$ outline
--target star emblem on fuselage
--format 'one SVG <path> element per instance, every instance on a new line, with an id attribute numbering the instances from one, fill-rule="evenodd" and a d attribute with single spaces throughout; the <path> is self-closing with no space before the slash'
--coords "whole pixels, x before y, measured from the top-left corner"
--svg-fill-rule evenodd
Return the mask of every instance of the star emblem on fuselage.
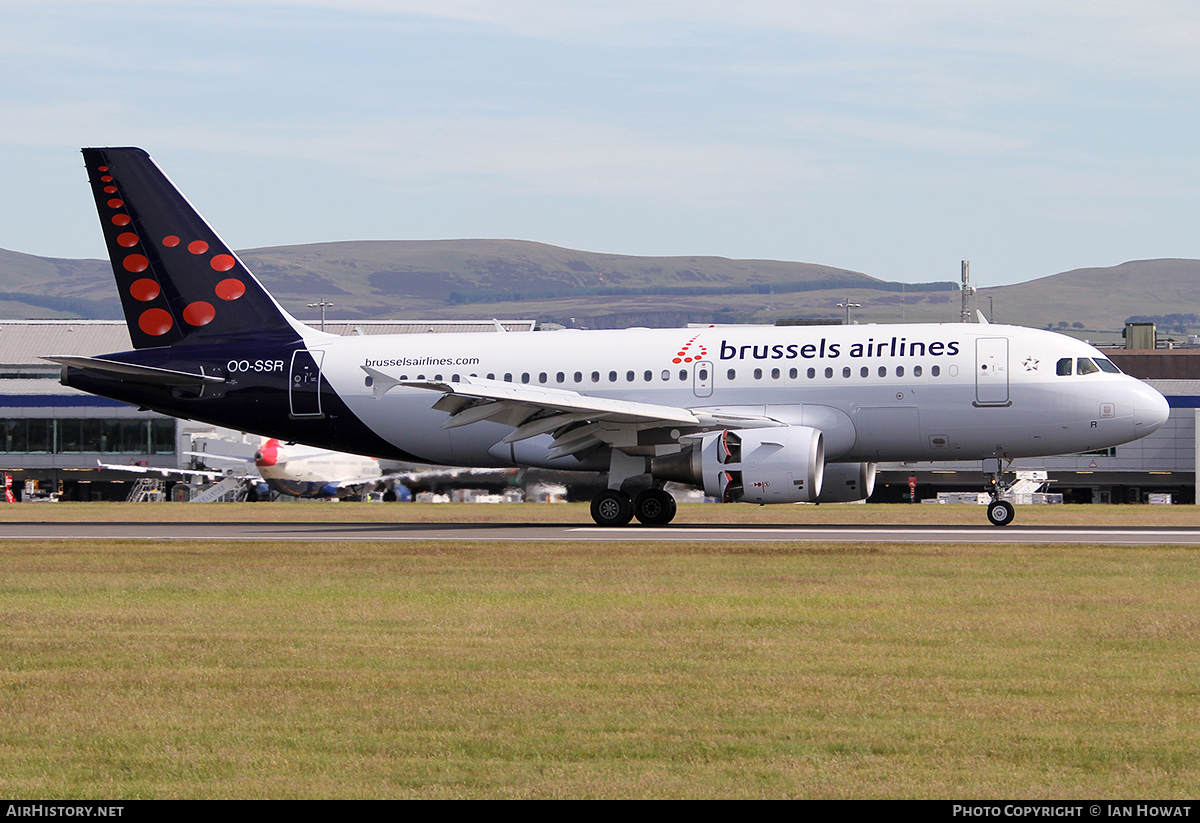
<path id="1" fill-rule="evenodd" d="M 1027 357 L 1023 362 L 1026 371 L 1034 371 L 1038 370 L 1038 365 L 1040 361 L 1038 359 L 1031 357 Z"/>

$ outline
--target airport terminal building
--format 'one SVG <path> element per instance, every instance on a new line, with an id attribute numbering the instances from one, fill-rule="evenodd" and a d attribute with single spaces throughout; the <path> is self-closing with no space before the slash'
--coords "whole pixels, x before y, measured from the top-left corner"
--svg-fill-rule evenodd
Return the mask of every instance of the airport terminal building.
<path id="1" fill-rule="evenodd" d="M 24 490 L 26 480 L 35 480 L 42 491 L 59 492 L 65 500 L 125 500 L 137 477 L 98 469 L 98 463 L 178 468 L 188 466 L 192 434 L 213 427 L 179 420 L 60 385 L 60 366 L 40 359 L 45 354 L 95 355 L 132 348 L 124 321 L 55 320 L 0 320 L 0 470 L 12 476 L 14 489 Z M 1197 419 L 1200 415 L 1200 349 L 1108 351 L 1110 358 L 1127 373 L 1143 379 L 1166 396 L 1171 410 L 1167 424 L 1143 440 L 1099 452 L 1014 461 L 1012 470 L 1047 470 L 1052 491 L 1075 503 L 1144 503 L 1151 494 L 1170 494 L 1174 503 L 1195 503 Z M 873 502 L 900 502 L 908 499 L 910 482 L 915 483 L 918 499 L 935 497 L 939 491 L 983 491 L 984 481 L 981 463 L 881 463 Z M 495 320 L 450 323 L 415 321 L 327 323 L 327 331 L 339 334 L 423 333 L 449 331 L 495 333 Z M 503 322 L 506 331 L 531 331 L 537 327 L 533 321 Z"/>

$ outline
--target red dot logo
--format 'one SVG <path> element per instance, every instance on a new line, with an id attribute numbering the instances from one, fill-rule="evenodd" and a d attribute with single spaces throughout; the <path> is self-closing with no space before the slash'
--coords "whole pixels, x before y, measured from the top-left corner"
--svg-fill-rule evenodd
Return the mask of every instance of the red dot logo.
<path id="1" fill-rule="evenodd" d="M 114 194 L 117 192 L 117 188 L 111 185 L 104 187 L 103 192 L 110 194 Z"/>
<path id="2" fill-rule="evenodd" d="M 699 361 L 708 354 L 705 345 L 695 343 L 699 335 L 696 335 L 683 346 L 672 362 L 677 363 Z M 694 346 L 700 351 L 697 353 L 689 354 L 690 349 Z"/>
<path id="3" fill-rule="evenodd" d="M 208 251 L 210 245 L 206 242 L 197 240 L 188 244 L 188 251 L 195 255 L 199 255 Z"/>
<path id="4" fill-rule="evenodd" d="M 122 200 L 114 198 L 109 200 L 106 204 L 111 208 L 120 208 L 124 205 Z"/>
<path id="5" fill-rule="evenodd" d="M 161 336 L 170 331 L 173 326 L 173 321 L 169 313 L 162 309 L 154 308 L 143 312 L 138 321 L 138 326 L 145 334 L 153 336 Z"/>
<path id="6" fill-rule="evenodd" d="M 123 227 L 129 225 L 131 222 L 131 218 L 125 214 L 118 214 L 113 217 L 111 222 L 115 225 Z"/>
<path id="7" fill-rule="evenodd" d="M 218 254 L 211 260 L 210 264 L 213 269 L 220 272 L 228 271 L 234 267 L 235 263 L 235 259 L 229 254 Z"/>
<path id="8" fill-rule="evenodd" d="M 102 182 L 104 182 L 109 183 L 113 181 L 113 177 L 106 175 L 100 178 Z"/>
<path id="9" fill-rule="evenodd" d="M 130 287 L 130 294 L 136 299 L 143 302 L 147 302 L 156 298 L 161 292 L 159 285 L 156 281 L 148 278 L 140 278 L 132 283 Z"/>
<path id="10" fill-rule="evenodd" d="M 96 169 L 100 172 L 105 172 L 109 171 L 109 167 L 105 165 L 101 165 Z"/>
<path id="11" fill-rule="evenodd" d="M 148 268 L 149 262 L 147 258 L 143 255 L 137 254 L 131 254 L 126 257 L 123 262 L 123 267 L 128 271 L 134 273 L 139 273 L 144 271 Z"/>
<path id="12" fill-rule="evenodd" d="M 212 304 L 202 301 L 198 301 L 190 304 L 183 310 L 183 318 L 189 325 L 196 326 L 202 326 L 207 324 L 213 320 L 215 316 L 215 309 Z"/>
<path id="13" fill-rule="evenodd" d="M 162 244 L 167 247 L 177 247 L 181 241 L 179 237 L 174 235 L 168 235 L 162 239 Z"/>
<path id="14" fill-rule="evenodd" d="M 117 238 L 118 244 L 124 247 L 130 248 L 138 244 L 138 236 L 132 232 L 122 232 Z"/>
<path id="15" fill-rule="evenodd" d="M 222 300 L 231 301 L 240 298 L 245 292 L 245 286 L 243 282 L 235 278 L 230 278 L 221 281 L 216 285 L 215 290 L 216 295 Z"/>

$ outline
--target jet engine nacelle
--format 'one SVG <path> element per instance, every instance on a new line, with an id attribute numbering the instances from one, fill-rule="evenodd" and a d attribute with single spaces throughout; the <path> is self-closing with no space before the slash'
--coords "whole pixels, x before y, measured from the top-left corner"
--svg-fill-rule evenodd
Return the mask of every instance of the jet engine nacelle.
<path id="1" fill-rule="evenodd" d="M 853 502 L 866 499 L 873 493 L 877 463 L 832 463 L 825 465 L 823 482 L 820 494 L 816 501 L 820 503 Z"/>
<path id="2" fill-rule="evenodd" d="M 654 477 L 702 487 L 707 495 L 726 502 L 775 503 L 814 502 L 821 493 L 824 464 L 823 435 L 819 430 L 802 425 L 758 429 L 729 430 L 707 434 L 680 454 L 655 458 L 651 464 L 651 473 Z"/>

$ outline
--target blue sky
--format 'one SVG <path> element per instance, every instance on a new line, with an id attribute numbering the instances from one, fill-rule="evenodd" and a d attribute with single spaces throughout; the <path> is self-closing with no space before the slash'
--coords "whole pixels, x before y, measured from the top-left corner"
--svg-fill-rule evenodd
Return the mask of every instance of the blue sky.
<path id="1" fill-rule="evenodd" d="M 959 259 L 969 258 L 977 286 L 1023 281 L 1069 269 L 1161 257 L 1200 258 L 1200 117 L 1200 5 L 1184 2 L 923 0 L 580 2 L 442 0 L 303 2 L 114 2 L 0 2 L 0 138 L 8 159 L 0 247 L 44 256 L 104 257 L 78 150 L 83 145 L 140 145 L 148 150 L 229 243 L 238 248 L 355 239 L 517 238 L 600 252 L 783 259 L 825 264 L 908 282 L 958 279 Z"/>

